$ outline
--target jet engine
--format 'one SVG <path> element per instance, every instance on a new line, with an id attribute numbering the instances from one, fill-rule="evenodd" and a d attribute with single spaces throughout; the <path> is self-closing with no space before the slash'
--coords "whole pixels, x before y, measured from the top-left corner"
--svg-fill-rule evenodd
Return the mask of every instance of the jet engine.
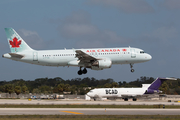
<path id="1" fill-rule="evenodd" d="M 94 61 L 92 64 L 91 69 L 94 70 L 102 70 L 107 68 L 111 68 L 112 64 L 112 61 L 110 60 L 96 60 L 98 61 Z"/>
<path id="2" fill-rule="evenodd" d="M 147 89 L 145 93 L 146 94 L 147 94 L 160 93 L 162 92 L 159 90 Z"/>

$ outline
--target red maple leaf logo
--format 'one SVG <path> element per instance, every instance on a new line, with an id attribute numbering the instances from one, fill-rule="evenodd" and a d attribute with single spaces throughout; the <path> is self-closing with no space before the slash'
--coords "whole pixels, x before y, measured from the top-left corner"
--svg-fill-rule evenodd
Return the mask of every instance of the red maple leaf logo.
<path id="1" fill-rule="evenodd" d="M 122 51 L 128 51 L 126 49 L 122 49 Z"/>
<path id="2" fill-rule="evenodd" d="M 14 36 L 13 41 L 8 40 L 10 41 L 9 42 L 12 47 L 12 48 L 16 48 L 21 47 L 19 45 L 21 44 L 21 40 L 17 41 L 19 40 L 15 37 Z"/>

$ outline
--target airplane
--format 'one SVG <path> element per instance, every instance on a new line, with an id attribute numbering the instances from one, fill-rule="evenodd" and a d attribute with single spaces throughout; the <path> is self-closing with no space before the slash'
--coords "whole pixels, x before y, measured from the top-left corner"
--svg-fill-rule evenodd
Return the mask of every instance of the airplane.
<path id="1" fill-rule="evenodd" d="M 125 100 L 123 101 L 128 101 L 129 98 L 132 98 L 133 101 L 136 101 L 138 97 L 142 97 L 144 95 L 152 94 L 156 93 L 160 93 L 163 91 L 158 90 L 158 89 L 164 81 L 169 80 L 178 80 L 174 78 L 159 78 L 161 77 L 158 78 L 150 84 L 142 84 L 142 88 L 99 88 L 91 90 L 87 93 L 87 97 L 88 95 L 89 97 L 94 99 L 95 100 L 99 98 L 101 99 L 104 98 L 121 98 Z"/>
<path id="2" fill-rule="evenodd" d="M 101 70 L 109 68 L 111 68 L 112 64 L 130 64 L 131 70 L 131 72 L 134 72 L 133 65 L 136 63 L 140 63 L 148 61 L 152 59 L 151 55 L 150 55 L 146 53 L 141 49 L 137 48 L 127 47 L 119 48 L 121 47 L 115 48 L 100 48 L 80 49 L 73 49 L 53 50 L 35 50 L 28 46 L 28 45 L 18 34 L 13 28 L 5 28 L 5 30 L 8 42 L 11 52 L 9 53 L 3 54 L 2 57 L 13 60 L 28 63 L 45 66 L 76 66 L 80 68 L 79 72 L 78 70 L 78 75 L 86 74 L 87 73 L 87 69 L 85 68 L 89 68 L 93 70 Z M 81 69 L 84 68 L 83 70 Z"/>

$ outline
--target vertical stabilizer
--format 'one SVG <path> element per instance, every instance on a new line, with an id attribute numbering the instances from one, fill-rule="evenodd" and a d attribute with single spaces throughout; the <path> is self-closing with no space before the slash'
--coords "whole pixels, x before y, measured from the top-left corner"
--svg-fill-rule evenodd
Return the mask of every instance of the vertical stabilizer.
<path id="1" fill-rule="evenodd" d="M 27 45 L 27 44 L 18 34 L 13 28 L 5 28 L 6 35 L 7 37 L 8 43 L 10 46 L 11 53 L 13 53 L 25 51 L 34 50 Z"/>
<path id="2" fill-rule="evenodd" d="M 158 90 L 161 85 L 162 85 L 164 81 L 169 80 L 178 80 L 174 78 L 158 78 L 154 81 L 153 82 L 148 88 L 146 92 L 146 94 L 158 93 L 160 91 Z"/>

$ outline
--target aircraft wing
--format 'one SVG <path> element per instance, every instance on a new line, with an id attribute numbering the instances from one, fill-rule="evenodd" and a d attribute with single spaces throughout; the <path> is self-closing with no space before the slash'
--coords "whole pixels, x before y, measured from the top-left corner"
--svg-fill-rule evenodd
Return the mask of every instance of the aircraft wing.
<path id="1" fill-rule="evenodd" d="M 76 57 L 82 62 L 86 63 L 90 63 L 92 61 L 96 61 L 97 59 L 91 56 L 80 50 L 76 50 L 75 53 L 76 51 Z"/>

